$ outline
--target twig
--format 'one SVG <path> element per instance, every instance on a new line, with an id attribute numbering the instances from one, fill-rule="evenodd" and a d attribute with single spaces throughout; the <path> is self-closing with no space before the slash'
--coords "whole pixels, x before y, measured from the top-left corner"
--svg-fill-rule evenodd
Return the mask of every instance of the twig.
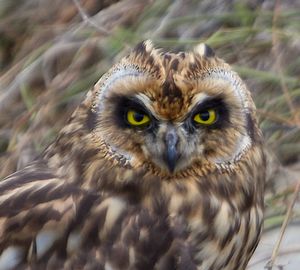
<path id="1" fill-rule="evenodd" d="M 272 270 L 273 267 L 276 259 L 278 255 L 280 246 L 289 221 L 291 217 L 293 208 L 297 199 L 300 189 L 300 181 L 299 181 L 296 186 L 294 191 L 294 195 L 292 200 L 288 208 L 285 218 L 281 227 L 279 236 L 272 252 L 272 255 L 270 261 L 269 260 L 265 267 L 265 268 L 269 270 Z"/>
<path id="2" fill-rule="evenodd" d="M 280 115 L 266 111 L 262 109 L 257 109 L 257 113 L 263 116 L 264 117 L 268 118 L 273 121 L 281 124 L 286 125 L 290 127 L 293 127 L 298 126 L 294 122 L 290 120 L 285 118 Z"/>
<path id="3" fill-rule="evenodd" d="M 278 145 L 279 145 L 288 138 L 291 138 L 292 135 L 296 135 L 299 131 L 300 129 L 300 125 L 295 126 L 297 127 L 292 128 L 292 130 L 288 131 L 279 138 L 271 143 L 271 147 L 278 147 Z"/>
<path id="4" fill-rule="evenodd" d="M 78 1 L 79 0 L 73 0 L 74 4 L 75 4 L 78 11 L 84 22 L 88 23 L 90 25 L 95 28 L 102 34 L 106 36 L 110 35 L 110 32 L 104 28 L 100 26 L 91 19 L 85 12 Z"/>
<path id="5" fill-rule="evenodd" d="M 292 246 L 294 247 L 287 248 L 279 253 L 279 255 L 287 255 L 296 253 L 297 255 L 300 251 L 300 246 L 296 245 L 298 246 Z M 267 255 L 266 257 L 265 255 L 264 257 L 257 260 L 253 262 L 252 262 L 249 264 L 247 269 L 249 268 L 250 270 L 253 266 L 254 267 L 262 263 L 268 259 Z"/>
<path id="6" fill-rule="evenodd" d="M 282 70 L 281 58 L 280 53 L 277 46 L 278 42 L 277 31 L 276 27 L 280 6 L 280 0 L 276 0 L 274 11 L 274 14 L 272 22 L 272 39 L 273 49 L 272 51 L 274 56 L 275 62 L 275 67 L 278 72 L 281 88 L 293 118 L 298 122 L 297 115 L 297 111 L 294 106 L 285 81 L 284 78 Z"/>
<path id="7" fill-rule="evenodd" d="M 162 34 L 169 22 L 171 20 L 178 10 L 178 5 L 182 5 L 181 1 L 174 1 L 169 5 L 167 14 L 161 19 L 158 26 L 156 30 L 153 31 L 152 38 L 154 37 L 158 37 Z"/>

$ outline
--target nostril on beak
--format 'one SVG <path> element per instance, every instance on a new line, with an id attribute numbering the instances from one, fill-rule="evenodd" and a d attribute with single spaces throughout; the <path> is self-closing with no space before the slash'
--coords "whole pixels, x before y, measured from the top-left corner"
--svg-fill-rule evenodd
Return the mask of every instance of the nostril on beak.
<path id="1" fill-rule="evenodd" d="M 177 146 L 178 140 L 178 136 L 174 130 L 171 130 L 166 133 L 165 140 L 166 146 L 165 159 L 168 167 L 171 172 L 174 172 L 179 155 L 178 154 L 176 146 Z"/>
<path id="2" fill-rule="evenodd" d="M 178 137 L 175 131 L 173 130 L 169 131 L 166 134 L 166 145 L 175 146 L 176 146 L 178 141 Z"/>

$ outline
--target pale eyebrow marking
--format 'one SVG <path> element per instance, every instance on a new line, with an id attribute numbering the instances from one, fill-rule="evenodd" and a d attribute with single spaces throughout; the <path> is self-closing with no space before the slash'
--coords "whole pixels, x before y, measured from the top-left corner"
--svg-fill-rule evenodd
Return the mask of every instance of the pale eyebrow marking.
<path id="1" fill-rule="evenodd" d="M 152 103 L 149 97 L 146 95 L 142 93 L 135 95 L 134 97 L 140 101 L 141 101 L 142 105 L 143 103 L 145 107 L 150 111 L 152 115 L 158 119 L 159 118 L 152 106 L 147 106 L 149 105 L 153 104 Z"/>
<path id="2" fill-rule="evenodd" d="M 193 97 L 193 102 L 191 103 L 191 107 L 193 107 L 197 104 L 200 104 L 201 103 L 206 99 L 212 96 L 206 94 L 206 93 L 201 92 L 197 94 Z"/>
<path id="3" fill-rule="evenodd" d="M 143 76 L 144 74 L 135 68 L 133 67 L 124 66 L 124 67 L 118 69 L 112 72 L 109 77 L 105 80 L 101 86 L 101 91 L 99 92 L 98 99 L 98 107 L 100 111 L 101 109 L 101 102 L 99 102 L 99 100 L 103 100 L 106 94 L 106 93 L 111 86 L 112 85 L 117 81 L 126 77 L 136 77 Z"/>
<path id="4" fill-rule="evenodd" d="M 150 98 L 146 95 L 142 93 L 136 95 L 134 96 L 144 104 L 149 104 L 151 102 Z"/>
<path id="5" fill-rule="evenodd" d="M 202 81 L 209 80 L 222 80 L 229 83 L 231 86 L 234 94 L 239 100 L 243 106 L 244 110 L 244 111 L 248 111 L 249 107 L 250 107 L 249 102 L 247 96 L 247 91 L 243 82 L 238 77 L 234 76 L 234 73 L 228 71 L 223 69 L 215 69 L 217 70 L 212 70 L 209 74 L 202 79 Z"/>

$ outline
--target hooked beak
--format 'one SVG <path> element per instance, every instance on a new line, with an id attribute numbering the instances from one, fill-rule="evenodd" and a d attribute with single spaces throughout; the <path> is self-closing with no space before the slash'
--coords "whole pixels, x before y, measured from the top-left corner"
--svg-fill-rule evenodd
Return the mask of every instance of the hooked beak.
<path id="1" fill-rule="evenodd" d="M 178 136 L 175 131 L 175 130 L 172 129 L 167 132 L 165 138 L 166 145 L 165 160 L 169 170 L 173 173 L 175 169 L 177 161 L 178 161 L 179 157 L 179 155 L 176 147 L 178 142 Z"/>

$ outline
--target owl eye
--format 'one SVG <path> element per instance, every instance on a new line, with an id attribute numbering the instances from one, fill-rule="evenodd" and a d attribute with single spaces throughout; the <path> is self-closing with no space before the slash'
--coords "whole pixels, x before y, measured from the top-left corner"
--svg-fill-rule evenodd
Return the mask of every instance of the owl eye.
<path id="1" fill-rule="evenodd" d="M 216 110 L 212 109 L 208 109 L 200 112 L 195 115 L 193 119 L 195 123 L 200 124 L 207 125 L 211 125 L 215 123 L 217 119 L 217 115 Z"/>
<path id="2" fill-rule="evenodd" d="M 144 113 L 142 112 L 136 111 L 132 109 L 127 112 L 127 120 L 130 125 L 135 126 L 142 126 L 146 125 L 150 123 L 150 117 Z"/>

